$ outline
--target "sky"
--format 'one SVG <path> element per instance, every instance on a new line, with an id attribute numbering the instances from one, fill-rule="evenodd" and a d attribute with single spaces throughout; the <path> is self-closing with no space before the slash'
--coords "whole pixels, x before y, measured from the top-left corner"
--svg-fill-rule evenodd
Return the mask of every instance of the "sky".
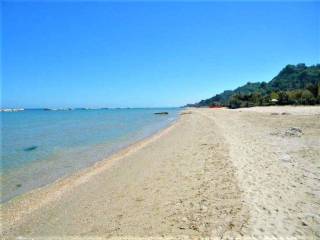
<path id="1" fill-rule="evenodd" d="M 26 108 L 51 107 L 172 107 L 200 101 L 228 89 L 233 89 L 247 82 L 269 81 L 287 64 L 305 63 L 309 65 L 320 63 L 320 2 L 201 2 L 94 2 L 64 1 L 53 2 L 3 1 L 1 5 L 1 107 L 22 107 Z"/>

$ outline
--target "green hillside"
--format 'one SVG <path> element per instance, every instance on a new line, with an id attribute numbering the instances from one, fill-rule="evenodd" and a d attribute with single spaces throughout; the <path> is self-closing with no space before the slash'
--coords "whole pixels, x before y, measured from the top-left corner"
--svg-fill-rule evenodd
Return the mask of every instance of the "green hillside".
<path id="1" fill-rule="evenodd" d="M 298 105 L 309 105 L 320 104 L 320 64 L 314 65 L 309 67 L 304 64 L 299 64 L 295 65 L 288 65 L 280 71 L 281 72 L 268 83 L 264 82 L 248 83 L 231 91 L 231 90 L 224 91 L 223 93 L 218 94 L 211 98 L 199 102 L 199 103 L 186 105 L 190 106 L 200 107 L 205 106 L 224 106 L 232 108 L 275 105 L 289 105 L 293 104 Z"/>

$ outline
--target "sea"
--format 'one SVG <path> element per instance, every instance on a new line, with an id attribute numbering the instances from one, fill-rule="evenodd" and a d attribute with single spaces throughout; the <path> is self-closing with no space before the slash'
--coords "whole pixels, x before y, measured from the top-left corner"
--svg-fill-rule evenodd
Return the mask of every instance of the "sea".
<path id="1" fill-rule="evenodd" d="M 173 123 L 177 118 L 181 109 L 177 108 L 161 108 L 151 109 L 138 108 L 134 109 L 80 109 L 64 111 L 60 110 L 48 111 L 41 109 L 30 109 L 14 112 L 1 112 L 1 192 L 1 204 L 13 198 L 29 191 L 46 185 L 82 169 L 88 167 L 122 149 L 157 132 Z M 153 114 L 157 112 L 168 112 L 168 114 Z"/>

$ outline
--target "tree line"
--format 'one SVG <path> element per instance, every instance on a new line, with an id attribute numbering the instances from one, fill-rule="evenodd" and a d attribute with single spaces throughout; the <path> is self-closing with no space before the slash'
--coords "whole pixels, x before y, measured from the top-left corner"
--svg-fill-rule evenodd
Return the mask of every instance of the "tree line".
<path id="1" fill-rule="evenodd" d="M 186 105 L 189 106 L 201 107 L 204 106 L 225 106 L 231 108 L 278 105 L 311 105 L 320 104 L 320 64 L 309 66 L 309 67 L 304 64 L 298 64 L 296 65 L 288 65 L 280 71 L 280 73 L 269 82 L 262 82 L 248 83 L 234 90 L 229 90 L 208 99 L 200 101 L 199 103 Z"/>

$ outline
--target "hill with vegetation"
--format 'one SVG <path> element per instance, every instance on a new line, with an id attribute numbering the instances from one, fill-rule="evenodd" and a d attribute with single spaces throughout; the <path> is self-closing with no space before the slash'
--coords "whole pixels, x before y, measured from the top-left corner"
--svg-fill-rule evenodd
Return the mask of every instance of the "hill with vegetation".
<path id="1" fill-rule="evenodd" d="M 227 90 L 208 99 L 200 101 L 199 103 L 186 105 L 196 107 L 211 106 L 223 106 L 233 108 L 258 106 L 281 105 L 311 105 L 320 104 L 320 64 L 309 66 L 304 65 L 306 64 L 299 64 L 295 65 L 288 65 L 280 71 L 280 73 L 269 82 L 257 82 L 253 83 L 249 82 L 246 84 L 233 90 Z"/>

